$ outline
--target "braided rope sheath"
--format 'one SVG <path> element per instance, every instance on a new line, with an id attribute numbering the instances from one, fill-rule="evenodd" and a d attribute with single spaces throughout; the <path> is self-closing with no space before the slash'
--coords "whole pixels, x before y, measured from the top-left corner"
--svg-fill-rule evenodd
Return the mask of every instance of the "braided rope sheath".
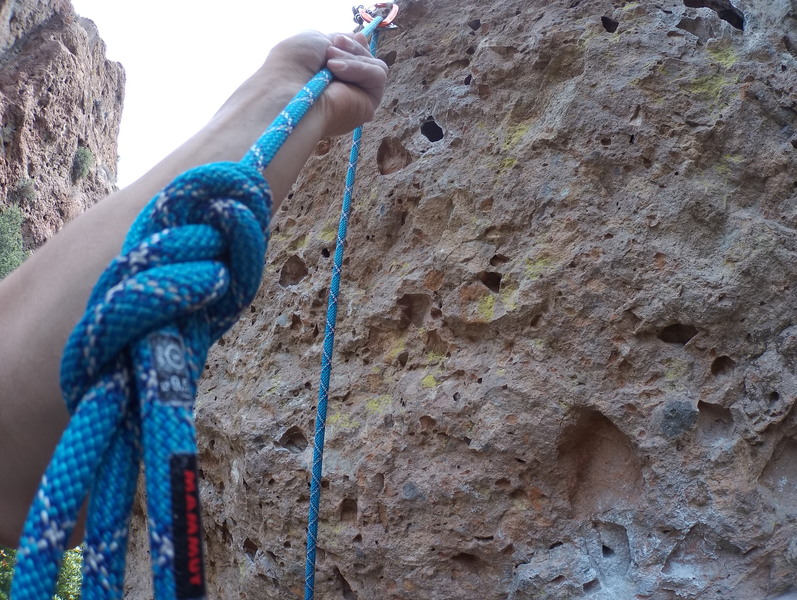
<path id="1" fill-rule="evenodd" d="M 322 360 L 315 427 L 307 540 L 305 574 L 305 600 L 314 600 L 315 569 L 321 485 L 326 422 L 332 361 L 343 258 L 350 214 L 362 133 L 362 126 L 353 132 L 352 144 L 337 238 L 329 296 L 322 356 Z M 370 54 L 375 54 L 378 43 L 379 31 L 375 30 L 370 41 Z"/>
<path id="2" fill-rule="evenodd" d="M 260 173 L 332 79 L 330 71 L 323 69 L 300 91 L 239 163 L 216 163 L 193 169 L 178 177 L 151 201 L 131 227 L 120 255 L 102 274 L 89 299 L 88 309 L 68 340 L 61 366 L 61 386 L 72 418 L 57 447 L 32 504 L 21 537 L 12 586 L 12 600 L 51 600 L 60 563 L 84 500 L 90 496 L 85 542 L 82 599 L 121 599 L 130 515 L 141 456 L 145 467 L 155 599 L 203 599 L 205 592 L 199 520 L 193 400 L 210 345 L 235 323 L 242 309 L 252 301 L 259 285 L 267 242 L 271 203 L 269 187 Z M 382 20 L 376 18 L 364 31 L 368 35 Z M 187 539 L 174 541 L 176 533 Z"/>

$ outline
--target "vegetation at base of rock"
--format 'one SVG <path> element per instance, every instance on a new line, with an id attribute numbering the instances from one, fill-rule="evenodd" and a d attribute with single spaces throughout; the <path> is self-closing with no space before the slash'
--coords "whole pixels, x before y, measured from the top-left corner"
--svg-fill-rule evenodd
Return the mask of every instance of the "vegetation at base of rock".
<path id="1" fill-rule="evenodd" d="M 73 180 L 76 182 L 86 177 L 95 164 L 95 158 L 91 150 L 84 146 L 79 146 L 75 154 L 73 164 Z"/>
<path id="2" fill-rule="evenodd" d="M 60 571 L 53 600 L 79 600 L 81 596 L 81 572 L 83 557 L 82 546 L 66 552 Z M 13 570 L 16 558 L 16 550 L 0 547 L 0 600 L 9 600 Z"/>
<path id="3" fill-rule="evenodd" d="M 23 262 L 27 257 L 27 253 L 24 249 L 21 227 L 23 220 L 23 213 L 17 206 L 10 206 L 0 211 L 0 279 L 4 278 Z"/>
<path id="4" fill-rule="evenodd" d="M 32 203 L 36 198 L 36 192 L 33 179 L 25 177 L 19 179 L 9 194 L 9 199 L 19 205 Z"/>

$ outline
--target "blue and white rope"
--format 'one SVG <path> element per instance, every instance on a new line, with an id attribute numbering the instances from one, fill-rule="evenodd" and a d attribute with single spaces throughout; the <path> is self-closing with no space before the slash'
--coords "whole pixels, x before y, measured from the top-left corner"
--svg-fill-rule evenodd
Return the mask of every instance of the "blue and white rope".
<path id="1" fill-rule="evenodd" d="M 305 573 L 305 600 L 313 600 L 314 596 L 315 570 L 319 514 L 325 433 L 334 342 L 343 258 L 350 214 L 362 133 L 362 127 L 358 127 L 353 133 L 349 164 L 347 171 L 343 202 L 337 235 L 323 345 L 321 370 L 315 426 L 307 541 Z M 375 54 L 380 31 L 375 30 L 371 38 L 370 47 L 371 53 Z"/>
<path id="2" fill-rule="evenodd" d="M 216 163 L 193 169 L 178 177 L 149 203 L 130 229 L 120 256 L 106 269 L 93 290 L 86 311 L 67 342 L 61 366 L 61 389 L 72 417 L 40 484 L 23 529 L 12 586 L 12 600 L 51 600 L 60 564 L 84 501 L 89 497 L 82 596 L 83 600 L 118 599 L 122 597 L 129 520 L 141 458 L 145 469 L 155 600 L 205 598 L 199 523 L 193 400 L 210 345 L 232 326 L 258 290 L 263 265 L 271 210 L 270 190 L 260 171 L 267 166 L 283 142 L 332 79 L 328 70 L 321 70 L 291 102 L 239 163 Z"/>

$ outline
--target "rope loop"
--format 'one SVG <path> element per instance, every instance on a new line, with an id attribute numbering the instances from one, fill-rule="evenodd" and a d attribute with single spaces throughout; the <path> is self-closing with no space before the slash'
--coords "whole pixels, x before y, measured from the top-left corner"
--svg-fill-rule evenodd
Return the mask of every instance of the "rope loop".
<path id="1" fill-rule="evenodd" d="M 148 487 L 168 485 L 170 455 L 195 453 L 195 439 L 190 419 L 196 387 L 210 344 L 222 335 L 256 296 L 264 262 L 271 205 L 269 186 L 257 170 L 238 163 L 215 163 L 190 170 L 173 181 L 146 206 L 129 231 L 121 253 L 104 272 L 91 294 L 88 308 L 67 342 L 61 366 L 62 391 L 72 418 L 54 454 L 32 506 L 21 539 L 12 597 L 16 600 L 44 600 L 52 597 L 58 565 L 76 521 L 78 512 L 91 487 L 84 568 L 86 597 L 121 597 L 129 515 L 142 451 L 146 462 Z M 149 506 L 153 543 L 173 534 L 171 503 L 160 494 Z M 153 557 L 157 588 L 173 587 L 175 582 L 158 584 L 175 570 L 174 549 L 163 543 Z M 184 371 L 166 372 L 178 378 L 164 396 L 156 353 L 165 351 L 180 350 L 172 356 Z M 166 465 L 161 473 L 148 465 L 159 463 Z M 155 592 L 160 599 L 171 595 Z"/>

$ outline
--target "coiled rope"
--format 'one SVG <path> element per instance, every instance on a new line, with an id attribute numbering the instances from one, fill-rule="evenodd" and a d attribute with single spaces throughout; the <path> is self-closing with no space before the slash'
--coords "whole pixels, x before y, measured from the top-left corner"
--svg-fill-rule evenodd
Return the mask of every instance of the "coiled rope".
<path id="1" fill-rule="evenodd" d="M 82 599 L 121 599 L 130 516 L 141 458 L 145 468 L 149 531 L 155 600 L 202 599 L 205 595 L 193 408 L 197 381 L 202 372 L 210 345 L 234 324 L 259 287 L 267 242 L 271 208 L 270 190 L 261 173 L 308 110 L 332 80 L 332 72 L 323 68 L 294 98 L 239 163 L 215 163 L 186 171 L 151 200 L 131 227 L 120 254 L 102 274 L 89 299 L 88 308 L 68 340 L 61 366 L 61 386 L 71 418 L 43 477 L 23 529 L 12 586 L 12 600 L 51 600 L 60 563 L 84 500 L 89 497 L 84 556 Z M 377 16 L 363 31 L 369 35 L 383 20 Z"/>

